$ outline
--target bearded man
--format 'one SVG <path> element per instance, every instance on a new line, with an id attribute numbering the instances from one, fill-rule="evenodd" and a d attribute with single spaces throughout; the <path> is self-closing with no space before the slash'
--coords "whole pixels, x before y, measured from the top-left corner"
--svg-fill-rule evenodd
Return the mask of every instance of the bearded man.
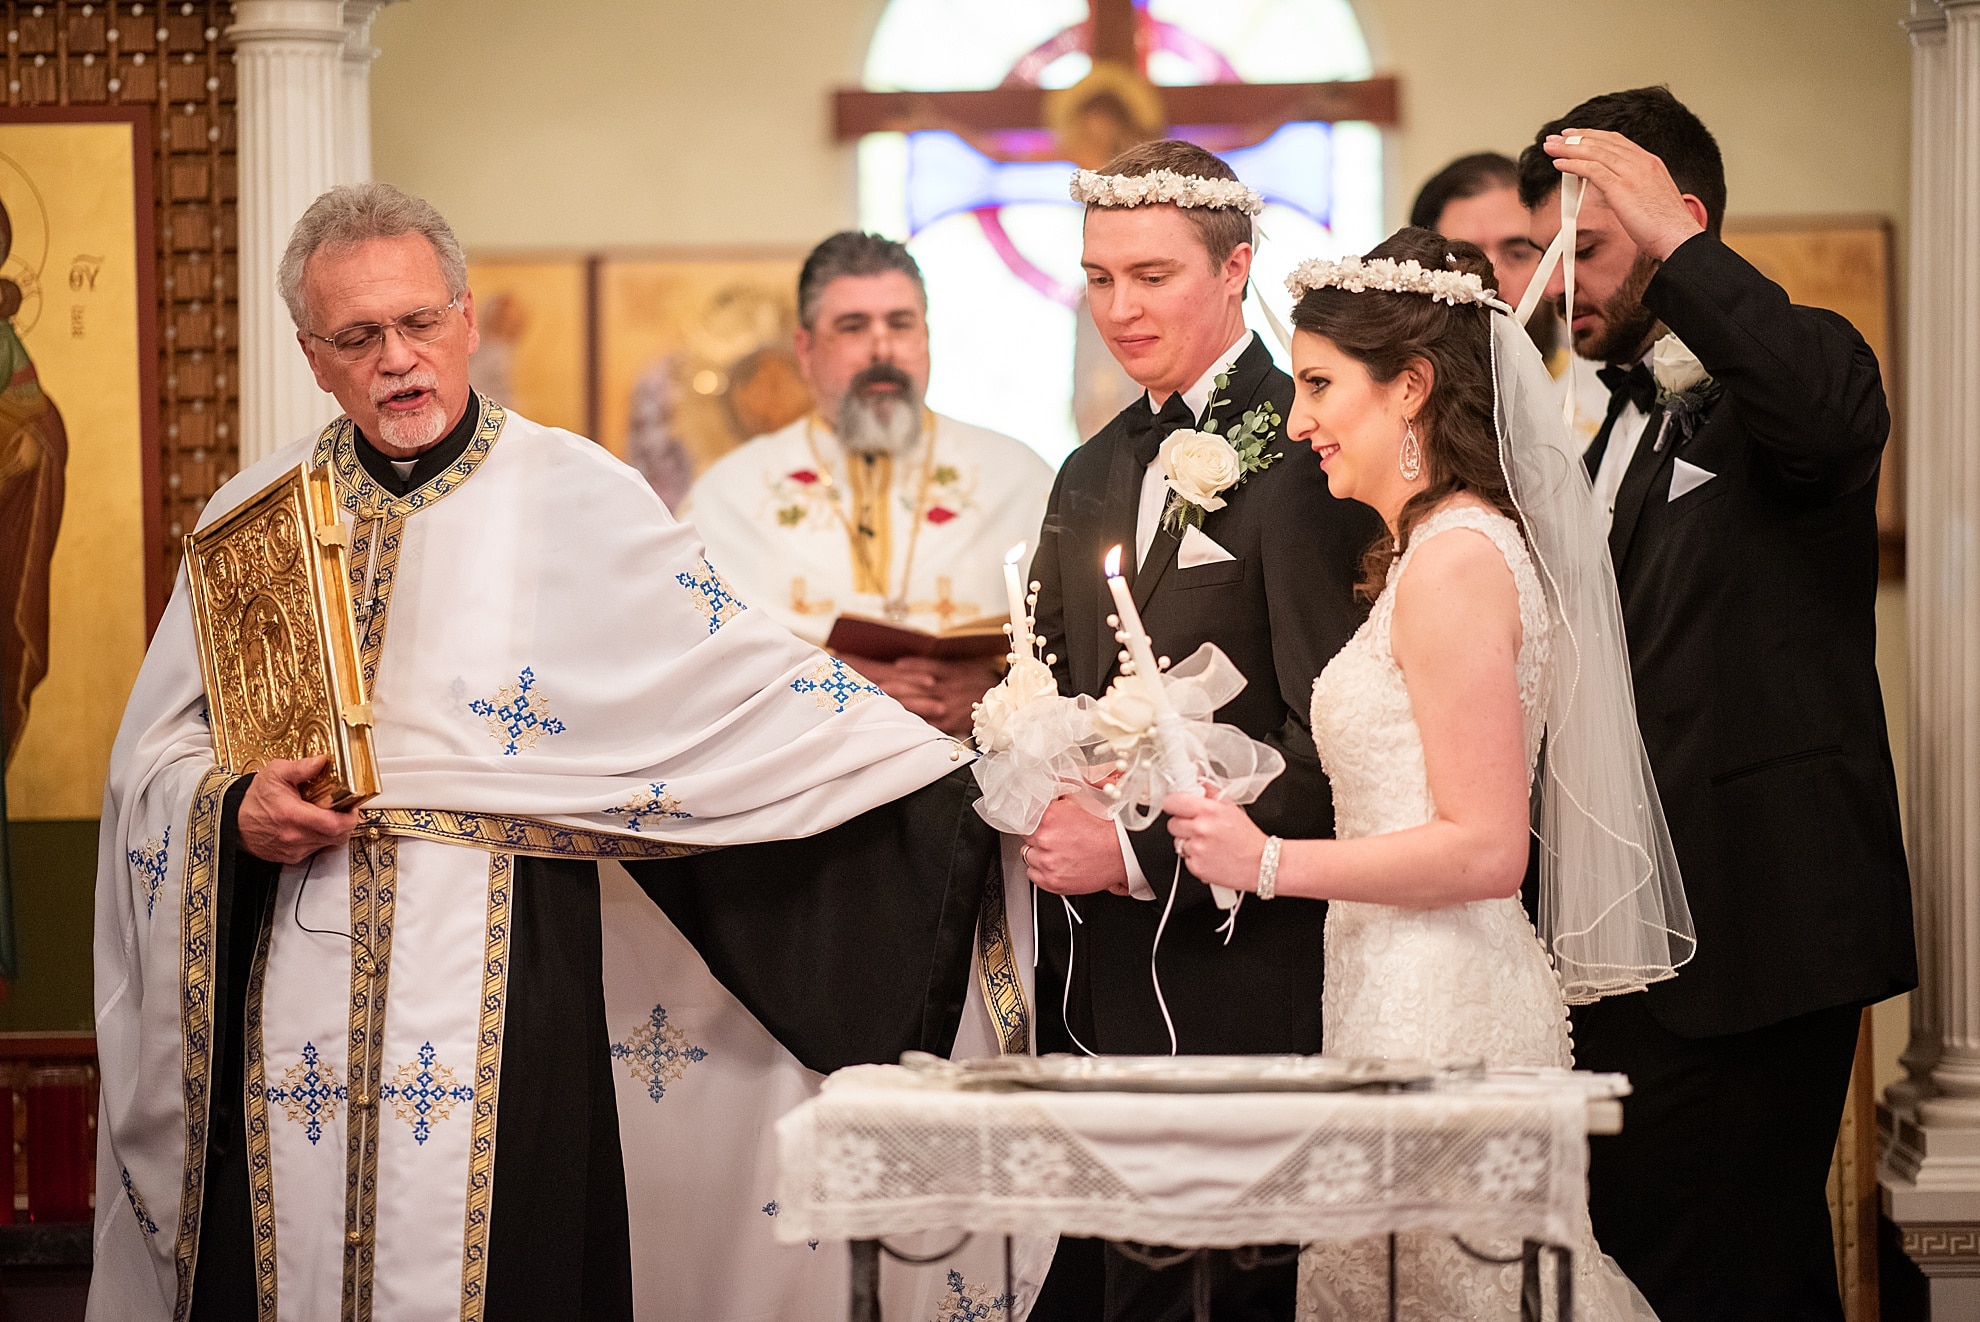
<path id="1" fill-rule="evenodd" d="M 774 1121 L 833 1067 L 952 1046 L 972 957 L 968 933 L 998 846 L 971 810 L 962 750 L 832 659 L 739 601 L 640 476 L 586 439 L 511 415 L 468 385 L 477 321 L 460 244 L 434 209 L 383 184 L 333 188 L 297 222 L 279 278 L 304 354 L 346 415 L 240 473 L 204 511 L 208 526 L 299 463 L 328 464 L 339 479 L 360 657 L 384 789 L 357 812 L 331 812 L 298 793 L 323 761 L 276 761 L 245 777 L 217 764 L 184 574 L 148 652 L 112 754 L 96 896 L 96 1013 L 103 1082 L 90 1317 L 103 1321 L 456 1317 L 482 1322 L 719 1322 L 826 1315 L 844 1307 L 844 1257 L 773 1240 Z"/>
<path id="2" fill-rule="evenodd" d="M 1623 1132 L 1591 1140 L 1591 1213 L 1597 1237 L 1664 1319 L 1842 1318 L 1825 1187 L 1865 1006 L 1913 987 L 1917 980 L 1906 857 L 1876 661 L 1877 481 L 1889 420 L 1877 359 L 1859 333 L 1835 312 L 1801 306 L 1719 238 L 1727 194 L 1721 152 L 1706 126 L 1663 87 L 1600 95 L 1544 126 L 1520 158 L 1521 197 L 1533 209 L 1533 242 L 1544 249 L 1558 234 L 1560 174 L 1583 179 L 1572 327 L 1576 352 L 1599 363 L 1614 400 L 1584 459 L 1607 518 L 1640 725 L 1696 927 L 1697 954 L 1673 979 L 1572 1011 L 1577 1064 L 1631 1077 Z M 1556 271 L 1545 295 L 1565 297 Z"/>
<path id="3" fill-rule="evenodd" d="M 1313 681 L 1364 618 L 1353 591 L 1361 556 L 1383 527 L 1370 508 L 1333 498 L 1312 452 L 1284 435 L 1295 386 L 1243 320 L 1258 197 L 1209 151 L 1182 141 L 1161 141 L 1133 148 L 1075 183 L 1074 198 L 1086 201 L 1082 258 L 1094 323 L 1120 365 L 1145 391 L 1062 466 L 1039 539 L 1037 631 L 1055 657 L 1060 692 L 1101 696 L 1116 671 L 1118 650 L 1101 558 L 1115 544 L 1155 653 L 1181 659 L 1211 641 L 1240 669 L 1247 687 L 1216 715 L 1282 752 L 1287 768 L 1247 810 L 1269 832 L 1295 838 L 1332 835 L 1331 793 L 1313 743 L 1308 717 Z M 1067 898 L 1040 913 L 1039 1049 L 1127 1053 L 1310 1053 L 1320 1051 L 1323 906 L 1246 906 L 1228 943 L 1210 890 L 1179 862 L 1161 822 L 1133 834 L 1061 797 L 1022 849 L 1033 883 Z M 1095 1241 L 1066 1240 L 1034 1316 L 1046 1320 L 1186 1317 L 1187 1273 L 1151 1273 Z M 1172 495 L 1158 452 L 1169 435 L 1213 421 L 1225 433 L 1249 413 L 1264 423 L 1269 461 L 1219 492 L 1223 504 L 1192 528 L 1163 512 Z M 1221 1254 L 1215 1261 L 1217 1317 L 1292 1317 L 1293 1268 L 1238 1270 Z M 1150 197 L 1141 176 L 1175 175 Z"/>
<path id="4" fill-rule="evenodd" d="M 711 556 L 743 598 L 805 639 L 823 644 L 840 615 L 863 615 L 930 632 L 1005 612 L 1002 559 L 1011 546 L 1034 537 L 1053 475 L 1030 447 L 1004 435 L 933 413 L 923 405 L 930 371 L 926 294 L 919 267 L 903 245 L 873 234 L 849 231 L 831 236 L 812 251 L 799 274 L 795 355 L 815 398 L 815 411 L 774 433 L 752 439 L 711 466 L 695 484 L 680 512 L 698 526 Z M 996 678 L 985 661 L 846 656 L 842 659 L 913 712 L 953 735 L 969 733 L 972 706 Z"/>

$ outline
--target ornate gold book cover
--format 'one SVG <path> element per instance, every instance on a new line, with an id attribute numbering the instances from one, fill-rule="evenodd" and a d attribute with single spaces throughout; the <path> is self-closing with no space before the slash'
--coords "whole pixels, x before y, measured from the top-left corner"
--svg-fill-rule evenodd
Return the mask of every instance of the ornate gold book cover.
<path id="1" fill-rule="evenodd" d="M 363 685 L 347 578 L 348 532 L 338 516 L 338 486 L 331 468 L 304 463 L 274 482 L 223 519 L 185 538 L 187 567 L 212 733 L 219 763 L 239 775 L 255 771 L 272 760 L 330 756 L 328 769 L 303 787 L 304 796 L 342 811 L 363 802 L 380 790 L 369 707 Z"/>

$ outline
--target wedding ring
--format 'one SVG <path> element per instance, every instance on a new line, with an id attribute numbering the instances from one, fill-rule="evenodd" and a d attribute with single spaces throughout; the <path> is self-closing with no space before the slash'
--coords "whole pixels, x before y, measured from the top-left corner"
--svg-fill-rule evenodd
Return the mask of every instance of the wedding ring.
<path id="1" fill-rule="evenodd" d="M 1020 846 L 1020 855 L 1021 863 L 1028 868 L 1028 857 L 1031 846 L 1027 843 Z"/>

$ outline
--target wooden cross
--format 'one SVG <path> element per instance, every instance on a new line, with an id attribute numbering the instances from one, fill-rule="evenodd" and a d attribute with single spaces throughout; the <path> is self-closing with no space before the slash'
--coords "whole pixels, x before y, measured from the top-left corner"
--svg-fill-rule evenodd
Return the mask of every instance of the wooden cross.
<path id="1" fill-rule="evenodd" d="M 952 131 L 999 159 L 1068 159 L 1095 169 L 1118 149 L 1160 136 L 1172 125 L 1215 130 L 1214 150 L 1254 145 L 1288 122 L 1365 121 L 1389 127 L 1399 123 L 1399 87 L 1394 76 L 1321 83 L 1224 83 L 1158 88 L 1147 82 L 1139 40 L 1135 0 L 1092 0 L 1087 29 L 1093 72 L 1074 88 L 1055 90 L 1013 84 L 987 90 L 939 92 L 839 90 L 834 93 L 834 135 L 843 142 L 874 132 Z M 1052 128 L 1056 139 L 1049 152 L 1014 152 L 998 148 L 990 136 L 1001 131 Z"/>

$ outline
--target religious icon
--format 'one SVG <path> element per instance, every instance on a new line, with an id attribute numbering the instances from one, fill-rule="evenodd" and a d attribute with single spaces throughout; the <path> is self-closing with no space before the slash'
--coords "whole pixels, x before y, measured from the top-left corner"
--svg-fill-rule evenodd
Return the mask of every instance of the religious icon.
<path id="1" fill-rule="evenodd" d="M 63 511 L 68 443 L 61 413 L 44 389 L 16 324 L 26 297 L 19 279 L 0 275 L 0 680 L 0 738 L 4 738 L 4 763 L 11 763 L 25 729 L 31 697 L 48 671 L 50 574 Z M 38 272 L 15 261 L 13 221 L 0 194 L 0 267 L 34 283 Z"/>

